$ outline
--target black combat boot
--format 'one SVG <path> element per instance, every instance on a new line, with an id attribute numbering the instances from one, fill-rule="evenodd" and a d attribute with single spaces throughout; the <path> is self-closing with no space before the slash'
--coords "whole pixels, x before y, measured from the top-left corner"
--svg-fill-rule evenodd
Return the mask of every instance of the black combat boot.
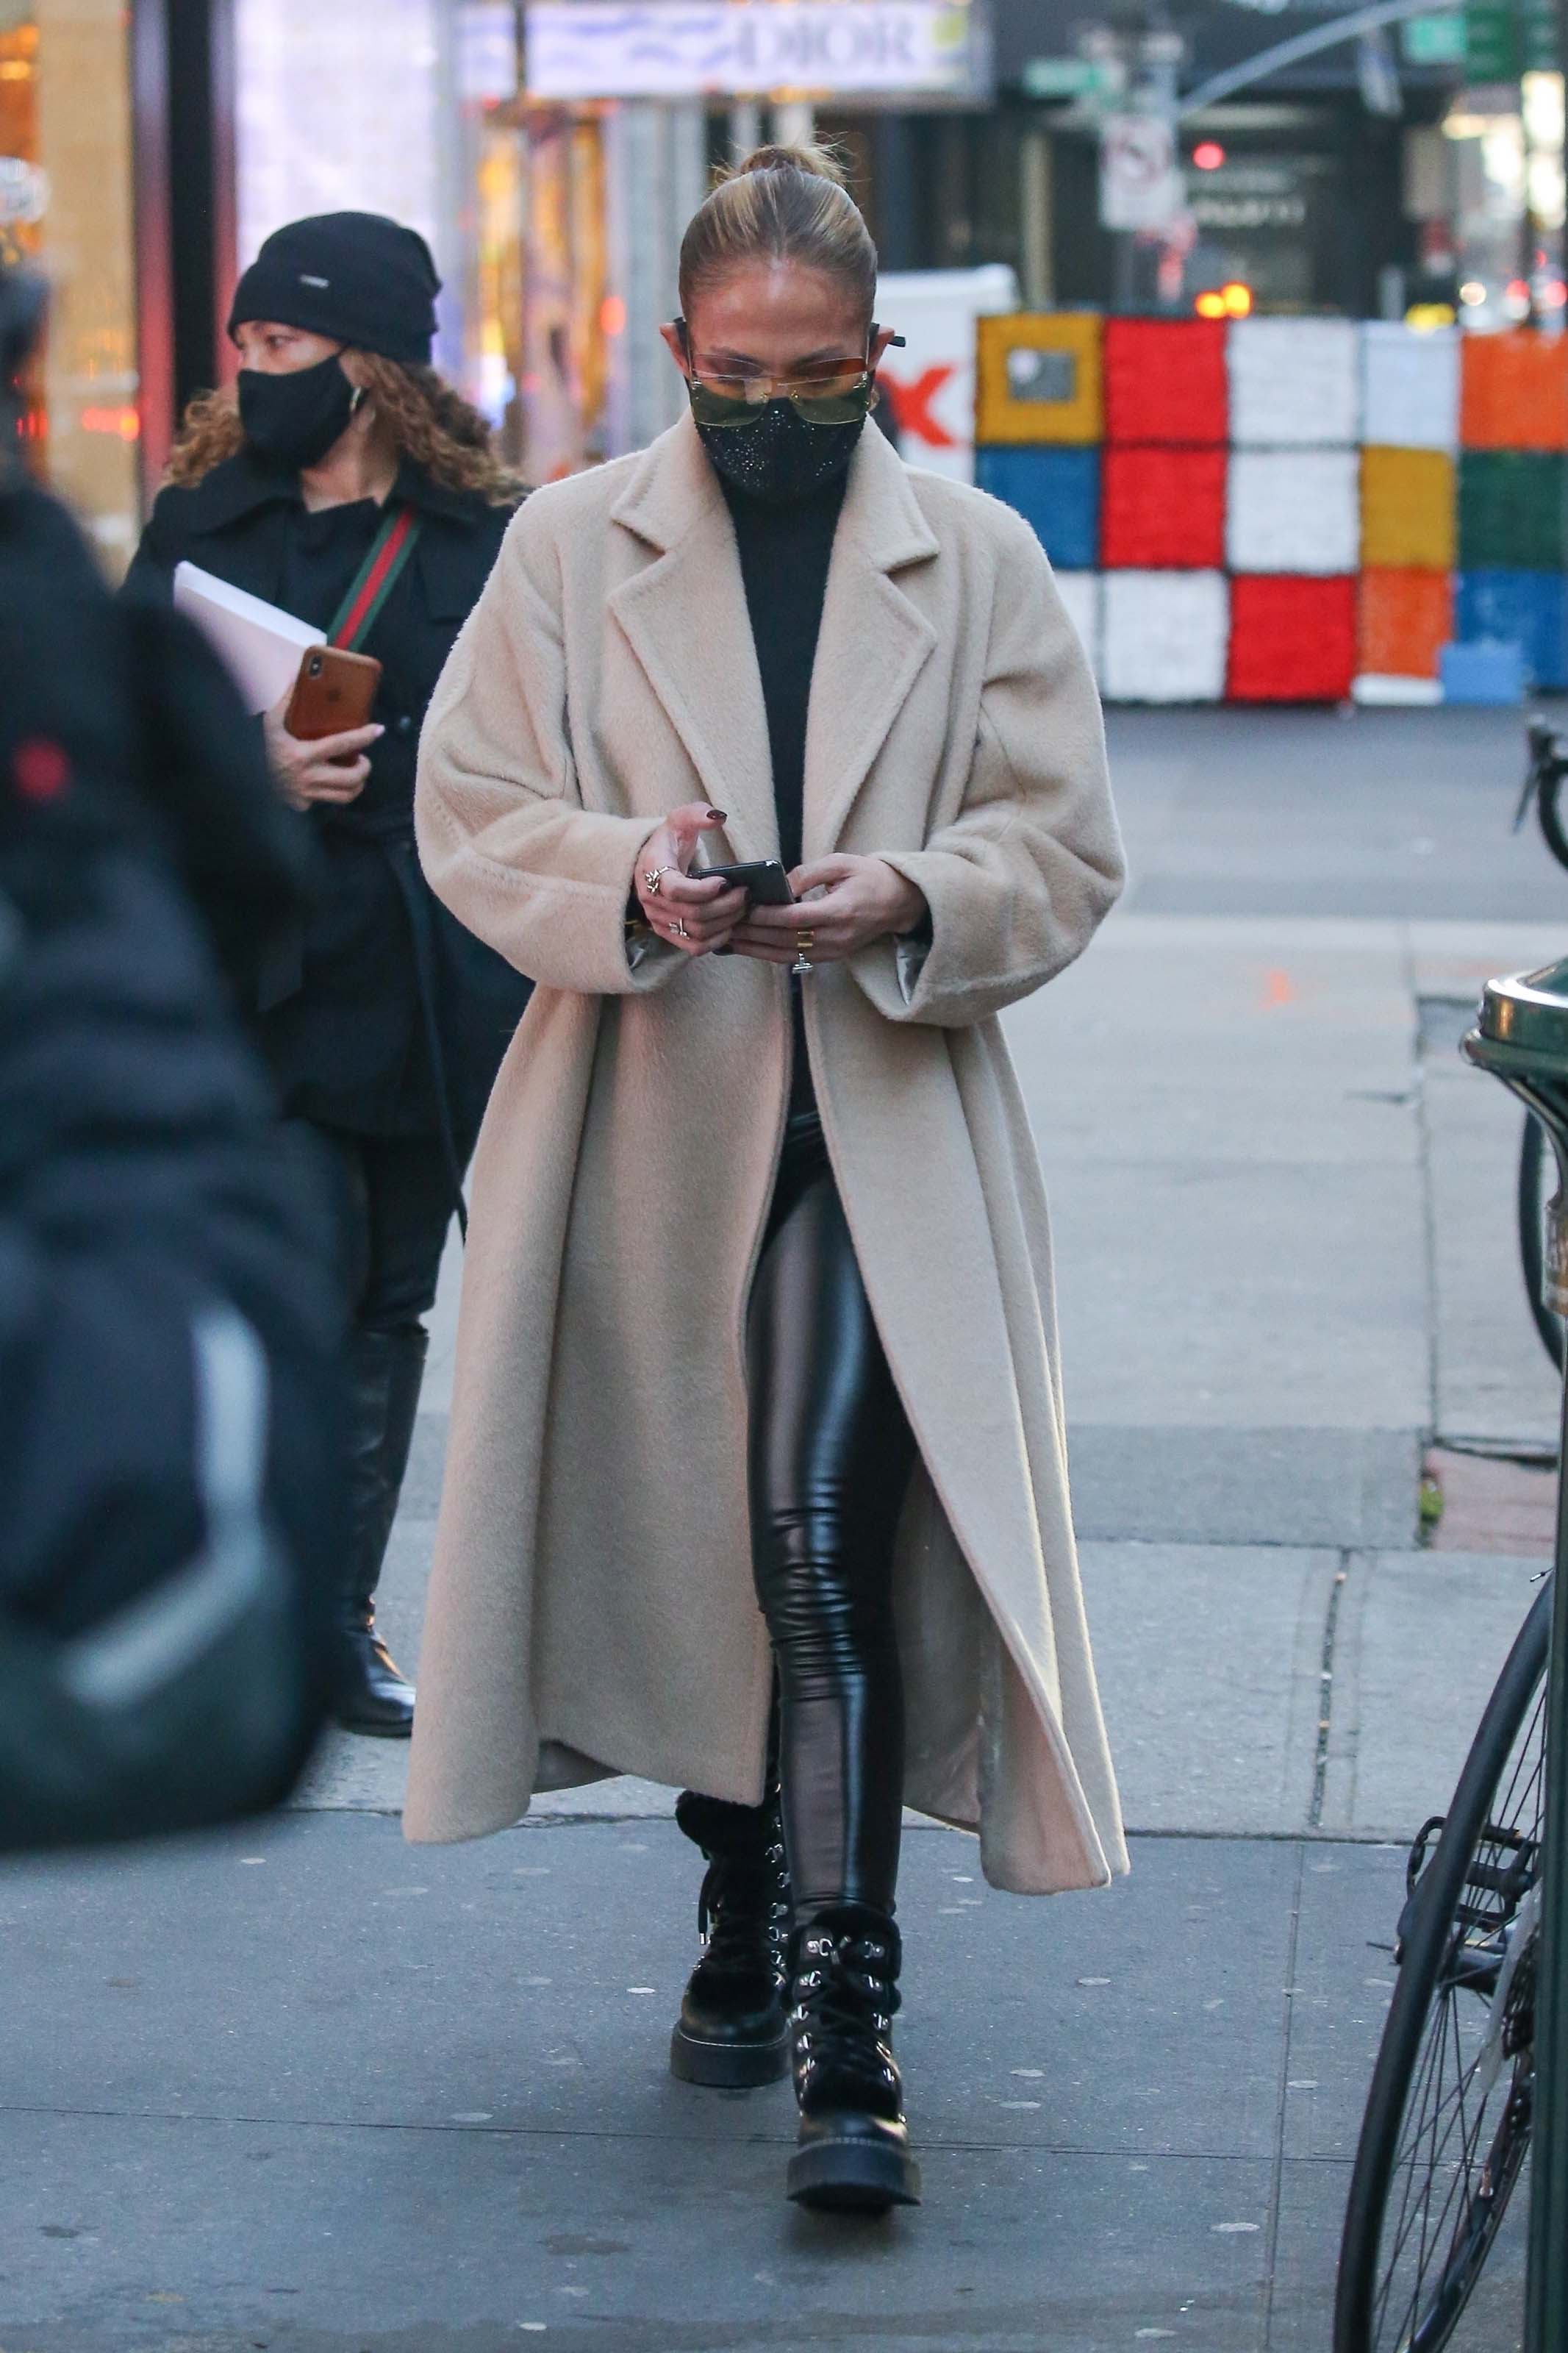
<path id="1" fill-rule="evenodd" d="M 355 1330 L 351 1340 L 351 1534 L 342 1596 L 334 1714 L 340 1725 L 351 1731 L 385 1737 L 407 1737 L 412 1731 L 415 1689 L 400 1673 L 375 1629 L 374 1599 L 410 1449 L 428 1340 L 423 1326 L 410 1325 L 394 1331 Z"/>
<path id="2" fill-rule="evenodd" d="M 685 1791 L 677 1800 L 676 1821 L 709 1861 L 699 1902 L 699 1932 L 704 1940 L 702 1956 L 689 1980 L 671 2040 L 670 2071 L 682 2081 L 716 2087 L 752 2087 L 780 2080 L 788 2070 L 788 2036 L 783 2000 L 790 1892 L 775 1791 L 758 1808 L 744 1807 Z"/>
<path id="3" fill-rule="evenodd" d="M 862 1905 L 848 1904 L 820 1909 L 795 1931 L 791 1942 L 792 2009 L 790 2014 L 793 2067 L 800 2119 L 797 2150 L 789 2165 L 787 2189 L 791 2199 L 813 2208 L 879 2214 L 894 2204 L 920 2203 L 920 2173 L 909 2149 L 900 2077 L 890 2046 L 891 2021 L 900 2003 L 897 1984 L 901 1955 L 900 1934 L 889 1915 Z"/>

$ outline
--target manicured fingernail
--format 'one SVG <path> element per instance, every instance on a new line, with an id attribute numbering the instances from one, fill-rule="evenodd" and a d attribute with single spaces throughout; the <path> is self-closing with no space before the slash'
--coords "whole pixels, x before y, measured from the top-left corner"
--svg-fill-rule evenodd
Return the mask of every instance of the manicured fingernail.
<path id="1" fill-rule="evenodd" d="M 386 731 L 384 723 L 375 723 L 374 732 L 376 737 L 384 735 Z"/>
<path id="2" fill-rule="evenodd" d="M 706 813 L 709 820 L 721 823 L 727 821 L 727 812 L 710 807 Z"/>

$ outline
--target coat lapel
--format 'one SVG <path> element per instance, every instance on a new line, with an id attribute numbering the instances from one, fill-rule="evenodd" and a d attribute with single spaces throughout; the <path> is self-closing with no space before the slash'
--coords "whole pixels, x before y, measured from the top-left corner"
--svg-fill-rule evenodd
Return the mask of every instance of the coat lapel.
<path id="1" fill-rule="evenodd" d="M 850 807 L 937 640 L 932 624 L 897 584 L 896 573 L 937 555 L 939 547 L 911 490 L 902 460 L 874 426 L 868 425 L 857 449 L 833 551 L 811 688 L 805 771 L 805 849 L 808 860 L 829 854 L 840 839 Z"/>
<path id="2" fill-rule="evenodd" d="M 734 534 L 721 491 L 689 418 L 684 418 L 647 449 L 611 519 L 658 554 L 609 595 L 609 606 L 698 773 L 704 794 L 730 816 L 726 832 L 737 858 L 777 857 L 779 846 L 765 711 Z"/>

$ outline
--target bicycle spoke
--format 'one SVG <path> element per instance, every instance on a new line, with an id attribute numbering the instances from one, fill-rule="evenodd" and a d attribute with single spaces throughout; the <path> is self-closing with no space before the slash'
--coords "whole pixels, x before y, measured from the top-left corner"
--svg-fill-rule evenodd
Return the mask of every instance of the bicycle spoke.
<path id="1" fill-rule="evenodd" d="M 1527 2154 L 1531 2121 L 1528 1978 L 1536 1912 L 1543 1782 L 1543 1694 L 1550 1602 L 1542 1596 L 1521 1630 L 1476 1736 L 1460 1785 L 1419 1883 L 1433 1889 L 1405 1923 L 1407 1949 L 1384 2035 L 1347 2213 L 1334 2340 L 1344 2353 L 1436 2353 L 1448 2345 L 1494 2241 Z"/>

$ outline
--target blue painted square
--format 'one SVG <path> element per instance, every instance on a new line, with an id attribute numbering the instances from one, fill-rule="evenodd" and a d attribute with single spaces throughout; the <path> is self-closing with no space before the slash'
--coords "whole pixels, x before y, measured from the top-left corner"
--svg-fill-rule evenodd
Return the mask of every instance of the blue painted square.
<path id="1" fill-rule="evenodd" d="M 1525 669 L 1522 649 L 1516 640 L 1484 639 L 1467 643 L 1447 643 L 1440 651 L 1440 678 L 1444 702 L 1461 704 L 1517 705 L 1525 694 Z"/>
<path id="2" fill-rule="evenodd" d="M 1099 563 L 1100 453 L 1097 448 L 1035 446 L 984 446 L 975 450 L 977 485 L 1023 514 L 1042 542 L 1053 565 L 1065 570 L 1092 570 Z"/>
<path id="3" fill-rule="evenodd" d="M 1459 643 L 1475 643 L 1482 640 L 1514 641 L 1521 648 L 1527 678 L 1535 688 L 1558 689 L 1568 685 L 1568 614 L 1564 601 L 1564 578 L 1563 573 L 1507 568 L 1484 568 L 1460 572 L 1456 578 L 1455 632 Z"/>

